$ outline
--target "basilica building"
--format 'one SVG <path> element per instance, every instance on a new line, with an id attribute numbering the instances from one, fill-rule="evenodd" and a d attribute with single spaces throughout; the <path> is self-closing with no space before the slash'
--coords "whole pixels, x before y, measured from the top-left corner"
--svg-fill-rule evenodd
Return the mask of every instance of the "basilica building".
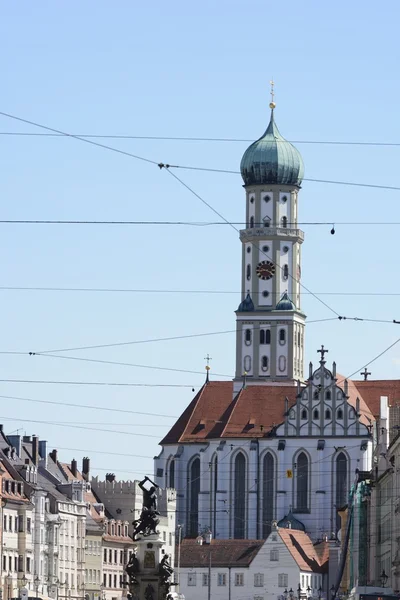
<path id="1" fill-rule="evenodd" d="M 337 372 L 335 363 L 327 364 L 328 352 L 322 345 L 317 354 L 313 365 L 304 366 L 306 316 L 301 309 L 301 248 L 305 235 L 298 227 L 303 164 L 299 151 L 281 135 L 275 122 L 275 105 L 272 101 L 270 122 L 264 134 L 245 151 L 240 165 L 245 191 L 246 228 L 239 233 L 242 250 L 241 281 L 242 301 L 236 311 L 236 373 L 233 381 L 214 381 L 209 378 L 161 442 L 162 452 L 155 459 L 155 477 L 158 485 L 177 489 L 177 523 L 182 524 L 184 537 L 195 537 L 210 528 L 215 539 L 266 539 L 275 525 L 305 531 L 314 542 L 337 534 L 340 528 L 337 511 L 344 506 L 357 469 L 363 471 L 371 470 L 373 437 L 379 413 L 381 396 L 387 396 L 389 404 L 400 391 L 400 382 L 367 380 L 348 381 Z"/>

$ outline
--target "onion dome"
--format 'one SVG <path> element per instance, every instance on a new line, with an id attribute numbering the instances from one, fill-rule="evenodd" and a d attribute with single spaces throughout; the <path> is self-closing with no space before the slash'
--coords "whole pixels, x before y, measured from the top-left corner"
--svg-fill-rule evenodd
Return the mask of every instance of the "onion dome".
<path id="1" fill-rule="evenodd" d="M 282 519 L 277 523 L 278 527 L 282 528 L 298 530 L 303 531 L 305 531 L 305 526 L 302 522 L 295 518 L 291 510 L 290 510 L 288 514 Z"/>
<path id="2" fill-rule="evenodd" d="M 296 307 L 288 295 L 286 291 L 282 296 L 279 302 L 278 302 L 276 306 L 276 310 L 280 310 L 291 311 L 296 310 Z"/>
<path id="3" fill-rule="evenodd" d="M 238 312 L 250 312 L 254 311 L 254 304 L 249 293 L 247 293 L 247 295 L 245 299 L 241 302 L 238 308 Z"/>
<path id="4" fill-rule="evenodd" d="M 276 184 L 300 186 L 304 175 L 304 166 L 302 158 L 299 152 L 291 143 L 284 139 L 280 133 L 274 120 L 274 110 L 275 104 L 271 102 L 271 118 L 268 127 L 263 136 L 248 147 L 242 158 L 240 168 L 245 185 L 268 184 Z"/>

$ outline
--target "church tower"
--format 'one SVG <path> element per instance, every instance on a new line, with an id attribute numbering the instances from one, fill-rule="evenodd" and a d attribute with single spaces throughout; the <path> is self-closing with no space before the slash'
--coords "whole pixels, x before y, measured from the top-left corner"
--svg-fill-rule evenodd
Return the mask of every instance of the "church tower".
<path id="1" fill-rule="evenodd" d="M 241 172 L 246 193 L 246 229 L 239 231 L 242 245 L 242 301 L 237 310 L 236 369 L 234 392 L 240 390 L 245 375 L 248 384 L 267 385 L 291 384 L 304 379 L 304 336 L 305 316 L 301 310 L 300 278 L 301 274 L 301 246 L 305 234 L 297 227 L 298 215 L 298 197 L 304 170 L 302 158 L 297 149 L 280 135 L 274 117 L 275 104 L 272 100 L 270 122 L 264 134 L 245 151 L 241 163 Z"/>

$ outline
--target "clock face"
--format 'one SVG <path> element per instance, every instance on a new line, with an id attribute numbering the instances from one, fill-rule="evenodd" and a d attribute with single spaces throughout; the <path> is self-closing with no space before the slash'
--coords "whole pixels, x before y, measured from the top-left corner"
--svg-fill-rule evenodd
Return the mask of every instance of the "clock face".
<path id="1" fill-rule="evenodd" d="M 256 272 L 258 277 L 263 280 L 267 280 L 272 278 L 275 273 L 275 266 L 272 262 L 268 260 L 264 260 L 259 263 L 256 268 Z"/>

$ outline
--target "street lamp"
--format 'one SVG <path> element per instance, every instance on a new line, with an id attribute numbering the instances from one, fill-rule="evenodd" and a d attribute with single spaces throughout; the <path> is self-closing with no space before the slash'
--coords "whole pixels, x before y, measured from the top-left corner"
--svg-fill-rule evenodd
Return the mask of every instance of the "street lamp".
<path id="1" fill-rule="evenodd" d="M 288 591 L 286 587 L 283 593 L 284 599 L 287 600 L 289 592 Z"/>
<path id="2" fill-rule="evenodd" d="M 321 585 L 318 589 L 318 599 L 321 600 L 323 589 Z"/>
<path id="3" fill-rule="evenodd" d="M 290 600 L 293 600 L 294 598 L 294 592 L 292 588 L 290 588 L 289 591 L 289 596 Z"/>
<path id="4" fill-rule="evenodd" d="M 309 599 L 312 595 L 312 590 L 309 585 L 306 590 L 307 594 L 307 596 Z"/>
<path id="5" fill-rule="evenodd" d="M 38 590 L 40 583 L 40 579 L 37 574 L 34 580 L 35 589 L 36 593 L 36 598 L 38 598 Z"/>
<path id="6" fill-rule="evenodd" d="M 382 583 L 382 587 L 384 588 L 388 580 L 388 576 L 385 571 L 384 568 L 380 577 L 381 583 Z"/>
<path id="7" fill-rule="evenodd" d="M 298 600 L 300 600 L 301 596 L 302 589 L 300 583 L 299 584 L 297 590 Z"/>

